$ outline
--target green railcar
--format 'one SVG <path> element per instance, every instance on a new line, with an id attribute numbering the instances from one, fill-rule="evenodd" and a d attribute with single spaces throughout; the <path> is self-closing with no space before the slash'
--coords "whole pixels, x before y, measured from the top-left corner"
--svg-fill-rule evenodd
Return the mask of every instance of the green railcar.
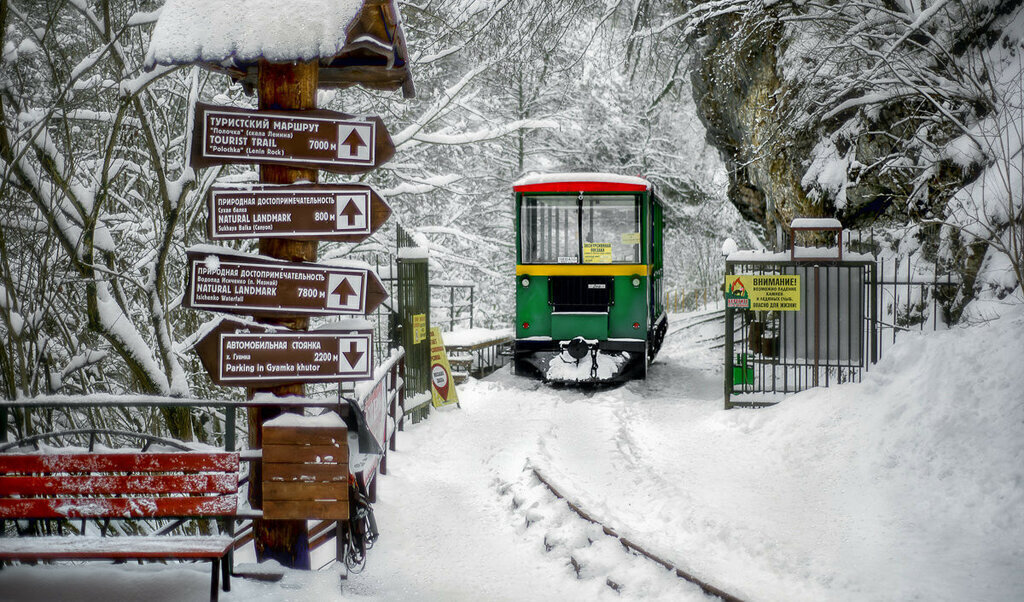
<path id="1" fill-rule="evenodd" d="M 663 284 L 663 207 L 649 182 L 641 178 L 598 173 L 530 176 L 514 183 L 516 210 L 516 339 L 514 345 L 514 366 L 517 374 L 531 374 L 555 382 L 597 382 L 646 377 L 647 368 L 659 350 L 667 328 Z"/>

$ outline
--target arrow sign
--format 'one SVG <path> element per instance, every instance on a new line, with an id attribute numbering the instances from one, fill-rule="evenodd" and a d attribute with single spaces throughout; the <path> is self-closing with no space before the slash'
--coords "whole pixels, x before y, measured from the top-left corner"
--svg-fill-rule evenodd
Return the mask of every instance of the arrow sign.
<path id="1" fill-rule="evenodd" d="M 324 170 L 345 174 L 365 173 L 380 166 L 394 155 L 394 145 L 381 119 L 375 116 L 361 117 L 326 110 L 286 111 L 258 111 L 196 103 L 191 161 L 194 168 L 234 163 L 269 163 Z"/>
<path id="2" fill-rule="evenodd" d="M 348 157 L 364 161 L 368 160 L 370 149 L 360 132 L 373 134 L 369 127 L 361 127 L 357 124 L 346 124 L 346 127 L 339 130 L 343 134 L 347 128 L 349 132 L 341 144 L 348 147 Z M 343 156 L 340 152 L 338 156 Z"/>
<path id="3" fill-rule="evenodd" d="M 331 293 L 331 295 L 337 295 L 339 300 L 337 304 L 340 307 L 346 305 L 349 297 L 354 297 L 358 296 L 351 284 L 352 279 L 340 274 L 331 274 L 331 283 L 327 284 L 329 289 L 336 283 L 338 284 Z M 328 301 L 328 306 L 332 305 L 331 301 Z"/>
<path id="4" fill-rule="evenodd" d="M 351 368 L 359 365 L 361 359 L 364 355 L 366 351 L 358 351 L 357 346 L 355 341 L 349 341 L 348 351 L 342 353 Z"/>
<path id="5" fill-rule="evenodd" d="M 339 214 L 338 225 L 341 226 L 341 217 L 344 217 L 346 225 L 352 225 L 358 223 L 361 221 L 365 223 L 365 220 L 359 220 L 356 218 L 361 218 L 363 214 L 358 205 L 350 199 L 346 199 L 345 207 Z"/>
<path id="6" fill-rule="evenodd" d="M 213 240 L 223 240 L 270 237 L 347 242 L 362 242 L 378 229 L 391 216 L 391 208 L 370 186 L 356 184 L 305 185 L 230 187 L 222 186 L 213 188 L 208 195 L 208 235 Z"/>
<path id="7" fill-rule="evenodd" d="M 277 261 L 260 257 L 218 253 L 218 248 L 193 247 L 187 251 L 188 273 L 184 305 L 191 308 L 255 316 L 365 314 L 373 312 L 388 296 L 376 274 L 370 269 L 337 267 L 311 263 Z"/>
<path id="8" fill-rule="evenodd" d="M 259 324 L 251 324 L 225 319 L 203 336 L 194 347 L 200 357 L 201 362 L 215 384 L 223 386 L 263 387 L 291 383 L 369 380 L 373 373 L 371 354 L 373 339 L 372 329 L 344 330 L 319 330 L 308 332 L 292 331 Z"/>

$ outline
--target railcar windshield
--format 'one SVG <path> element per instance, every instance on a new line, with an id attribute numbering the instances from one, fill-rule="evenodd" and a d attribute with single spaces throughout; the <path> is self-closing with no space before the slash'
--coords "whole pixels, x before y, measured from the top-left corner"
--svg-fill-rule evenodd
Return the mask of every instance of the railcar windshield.
<path id="1" fill-rule="evenodd" d="M 639 197 L 631 195 L 584 195 L 582 200 L 575 196 L 524 196 L 520 212 L 520 234 L 522 263 L 604 264 L 613 263 L 639 263 L 641 258 L 640 249 L 640 212 Z"/>

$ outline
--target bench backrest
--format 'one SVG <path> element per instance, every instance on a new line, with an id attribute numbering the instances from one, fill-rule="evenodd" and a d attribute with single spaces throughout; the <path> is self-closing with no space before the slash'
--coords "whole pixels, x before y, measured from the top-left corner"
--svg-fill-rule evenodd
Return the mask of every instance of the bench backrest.
<path id="1" fill-rule="evenodd" d="M 222 516 L 234 514 L 237 508 L 239 454 L 227 452 L 149 452 L 139 453 L 0 454 L 0 519 L 29 518 L 120 518 Z"/>

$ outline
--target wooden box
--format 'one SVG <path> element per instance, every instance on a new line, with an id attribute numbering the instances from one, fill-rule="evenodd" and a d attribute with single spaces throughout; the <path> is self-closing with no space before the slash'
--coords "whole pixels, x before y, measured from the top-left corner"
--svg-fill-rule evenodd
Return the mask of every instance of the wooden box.
<path id="1" fill-rule="evenodd" d="M 264 424 L 262 469 L 263 477 L 263 518 L 274 520 L 302 519 L 345 520 L 349 517 L 349 498 L 347 429 L 339 417 L 331 415 L 336 421 L 290 415 L 285 415 Z"/>

